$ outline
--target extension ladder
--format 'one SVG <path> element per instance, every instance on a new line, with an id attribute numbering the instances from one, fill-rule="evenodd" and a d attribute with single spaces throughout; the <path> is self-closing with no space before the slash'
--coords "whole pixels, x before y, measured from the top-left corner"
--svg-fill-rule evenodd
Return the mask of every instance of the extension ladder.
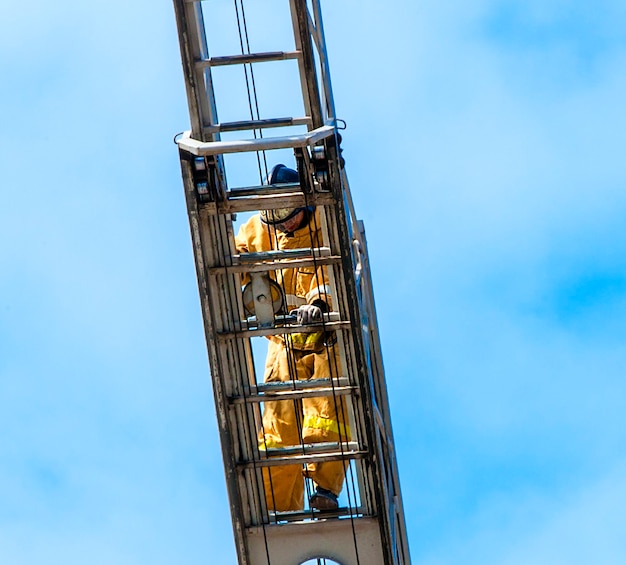
<path id="1" fill-rule="evenodd" d="M 240 565 L 301 565 L 309 560 L 329 561 L 342 565 L 408 565 L 410 561 L 363 226 L 355 217 L 340 147 L 319 0 L 256 0 L 248 10 L 258 13 L 255 21 L 248 22 L 243 0 L 219 1 L 174 0 L 191 124 L 191 130 L 177 137 L 208 350 L 236 548 Z M 322 329 L 335 335 L 341 363 L 329 378 L 263 384 L 258 378 L 259 344 L 265 337 L 319 331 L 320 324 L 308 327 L 297 326 L 287 312 L 276 312 L 266 298 L 273 292 L 266 281 L 278 270 L 322 266 L 328 270 L 333 297 L 332 311 L 323 314 Z M 339 441 L 260 449 L 257 437 L 264 402 L 278 400 L 293 402 L 324 396 L 345 398 L 352 435 Z M 343 460 L 348 470 L 338 509 L 322 512 L 309 508 L 291 513 L 268 510 L 262 479 L 263 468 Z M 234 240 L 238 214 L 244 216 L 256 211 L 314 206 L 320 213 L 324 242 L 319 247 L 259 253 L 237 253 Z M 268 163 L 288 158 L 295 162 L 301 181 L 270 185 L 263 182 Z M 272 85 L 268 106 L 279 104 L 281 95 L 298 98 L 296 117 L 262 116 L 261 90 Z M 234 38 L 228 35 L 228 21 L 238 30 L 238 53 L 210 55 L 207 37 L 232 43 Z M 288 50 L 251 52 L 256 21 L 260 44 L 284 39 Z M 224 122 L 218 120 L 218 103 L 233 115 L 239 112 L 235 99 L 249 102 L 243 112 Z M 252 276 L 252 298 L 243 299 L 243 275 Z M 221 81 L 245 81 L 243 88 L 223 87 Z M 268 68 L 275 72 L 278 80 L 267 79 Z M 280 34 L 273 27 L 290 23 Z M 252 313 L 245 300 L 253 301 Z"/>

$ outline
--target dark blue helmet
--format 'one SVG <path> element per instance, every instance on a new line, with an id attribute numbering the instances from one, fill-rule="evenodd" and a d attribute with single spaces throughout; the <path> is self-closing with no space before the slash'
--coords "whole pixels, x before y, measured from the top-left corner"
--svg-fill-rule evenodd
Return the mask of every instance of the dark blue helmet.
<path id="1" fill-rule="evenodd" d="M 299 173 L 294 170 L 289 168 L 282 164 L 278 164 L 273 167 L 268 176 L 268 184 L 293 183 L 299 182 Z"/>
<path id="2" fill-rule="evenodd" d="M 280 224 L 290 219 L 303 210 L 313 211 L 315 207 L 301 207 L 297 208 L 284 208 L 260 211 L 261 219 L 265 224 L 274 225 Z M 273 167 L 268 176 L 267 184 L 297 183 L 301 180 L 298 172 L 289 168 L 282 164 L 278 164 Z"/>

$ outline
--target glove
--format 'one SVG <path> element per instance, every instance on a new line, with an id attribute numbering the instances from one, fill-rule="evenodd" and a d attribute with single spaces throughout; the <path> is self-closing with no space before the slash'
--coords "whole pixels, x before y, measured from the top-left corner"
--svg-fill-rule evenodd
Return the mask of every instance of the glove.
<path id="1" fill-rule="evenodd" d="M 322 317 L 322 309 L 318 306 L 308 304 L 299 307 L 291 313 L 295 314 L 297 319 L 297 323 L 301 325 L 307 325 L 312 323 L 315 321 L 321 321 Z"/>

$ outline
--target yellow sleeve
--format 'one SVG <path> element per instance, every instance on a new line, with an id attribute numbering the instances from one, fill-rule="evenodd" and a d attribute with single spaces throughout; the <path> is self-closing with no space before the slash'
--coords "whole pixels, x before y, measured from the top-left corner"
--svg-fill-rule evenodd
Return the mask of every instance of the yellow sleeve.
<path id="1" fill-rule="evenodd" d="M 313 277 L 311 277 L 310 286 L 306 296 L 307 303 L 311 304 L 318 300 L 320 300 L 326 303 L 330 310 L 332 303 L 331 289 L 328 276 L 327 267 L 321 267 L 321 266 L 316 269 Z"/>
<path id="2" fill-rule="evenodd" d="M 245 253 L 250 252 L 250 247 L 254 240 L 253 233 L 254 235 L 254 229 L 252 223 L 253 217 L 244 224 L 241 225 L 235 238 L 235 246 L 238 253 Z M 241 276 L 241 284 L 243 288 L 250 280 L 250 275 L 244 272 Z"/>

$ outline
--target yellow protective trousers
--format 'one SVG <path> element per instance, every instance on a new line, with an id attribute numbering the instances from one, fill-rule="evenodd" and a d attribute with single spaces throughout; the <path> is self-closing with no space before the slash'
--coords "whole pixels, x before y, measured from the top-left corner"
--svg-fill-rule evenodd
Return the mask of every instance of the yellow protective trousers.
<path id="1" fill-rule="evenodd" d="M 329 396 L 309 398 L 295 401 L 273 401 L 264 403 L 262 428 L 259 432 L 259 446 L 262 451 L 269 448 L 292 446 L 307 443 L 348 441 L 350 437 L 344 396 Z M 263 469 L 264 484 L 268 509 L 279 511 L 295 511 L 304 509 L 304 477 L 310 477 L 315 484 L 338 495 L 342 488 L 348 462 L 331 461 L 296 465 L 276 466 Z M 339 376 L 339 359 L 334 346 L 320 347 L 318 351 L 310 351 L 291 349 L 287 337 L 287 344 L 269 341 L 265 372 L 265 383 L 335 377 Z"/>

